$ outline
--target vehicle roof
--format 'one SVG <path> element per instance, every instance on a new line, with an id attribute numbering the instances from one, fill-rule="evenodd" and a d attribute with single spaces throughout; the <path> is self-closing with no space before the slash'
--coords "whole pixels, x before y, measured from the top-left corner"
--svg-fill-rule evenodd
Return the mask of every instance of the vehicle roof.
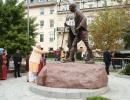
<path id="1" fill-rule="evenodd" d="M 130 54 L 130 50 L 119 50 L 121 51 L 116 51 L 116 53 L 125 54 Z"/>

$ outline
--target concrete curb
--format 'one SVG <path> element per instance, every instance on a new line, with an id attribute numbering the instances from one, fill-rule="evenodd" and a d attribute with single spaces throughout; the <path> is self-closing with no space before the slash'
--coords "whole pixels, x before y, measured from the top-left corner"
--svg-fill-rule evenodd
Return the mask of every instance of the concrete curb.
<path id="1" fill-rule="evenodd" d="M 30 88 L 29 86 L 30 91 L 36 94 L 47 97 L 51 98 L 55 98 L 70 99 L 80 99 L 90 96 L 94 96 L 101 95 L 109 91 L 109 87 L 107 87 L 109 86 L 98 89 L 74 89 L 60 88 L 53 88 L 49 87 L 39 86 L 35 84 L 30 84 Z"/>

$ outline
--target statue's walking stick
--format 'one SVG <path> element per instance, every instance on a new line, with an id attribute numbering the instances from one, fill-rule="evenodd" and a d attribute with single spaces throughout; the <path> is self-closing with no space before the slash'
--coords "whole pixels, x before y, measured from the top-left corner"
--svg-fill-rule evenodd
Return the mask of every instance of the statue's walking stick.
<path id="1" fill-rule="evenodd" d="M 63 48 L 64 37 L 65 33 L 65 28 L 67 27 L 64 27 L 64 29 L 62 39 L 61 48 Z"/>

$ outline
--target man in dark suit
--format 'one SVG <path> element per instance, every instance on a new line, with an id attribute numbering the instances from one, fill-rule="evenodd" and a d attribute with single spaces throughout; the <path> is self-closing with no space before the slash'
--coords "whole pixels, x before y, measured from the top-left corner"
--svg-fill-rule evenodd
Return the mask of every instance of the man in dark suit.
<path id="1" fill-rule="evenodd" d="M 108 75 L 109 75 L 109 69 L 111 62 L 111 56 L 112 58 L 111 54 L 108 49 L 105 51 L 104 50 L 103 57 L 105 65 L 105 68 Z"/>
<path id="2" fill-rule="evenodd" d="M 17 49 L 15 54 L 13 55 L 14 65 L 14 77 L 16 78 L 18 77 L 16 76 L 21 77 L 20 72 L 20 64 L 21 66 L 22 57 L 20 53 L 20 51 L 21 50 Z"/>

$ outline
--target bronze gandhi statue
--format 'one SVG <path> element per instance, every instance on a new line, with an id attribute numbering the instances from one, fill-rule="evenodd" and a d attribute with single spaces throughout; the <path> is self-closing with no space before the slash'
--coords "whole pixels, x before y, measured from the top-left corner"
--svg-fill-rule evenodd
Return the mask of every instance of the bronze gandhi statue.
<path id="1" fill-rule="evenodd" d="M 71 4 L 69 7 L 70 11 L 74 13 L 75 28 L 74 26 L 75 30 L 75 34 L 72 44 L 70 48 L 69 55 L 68 59 L 65 59 L 64 62 L 73 62 L 74 60 L 73 61 L 74 55 L 75 53 L 77 49 L 76 50 L 77 46 L 77 43 L 82 40 L 84 43 L 87 49 L 88 53 L 88 58 L 87 56 L 88 60 L 86 60 L 86 63 L 94 63 L 93 58 L 94 58 L 92 52 L 92 51 L 89 46 L 88 39 L 87 25 L 86 21 L 87 21 L 85 16 L 78 10 L 77 11 L 76 7 L 77 9 L 76 4 Z M 66 26 L 67 26 L 66 22 L 65 25 Z"/>

